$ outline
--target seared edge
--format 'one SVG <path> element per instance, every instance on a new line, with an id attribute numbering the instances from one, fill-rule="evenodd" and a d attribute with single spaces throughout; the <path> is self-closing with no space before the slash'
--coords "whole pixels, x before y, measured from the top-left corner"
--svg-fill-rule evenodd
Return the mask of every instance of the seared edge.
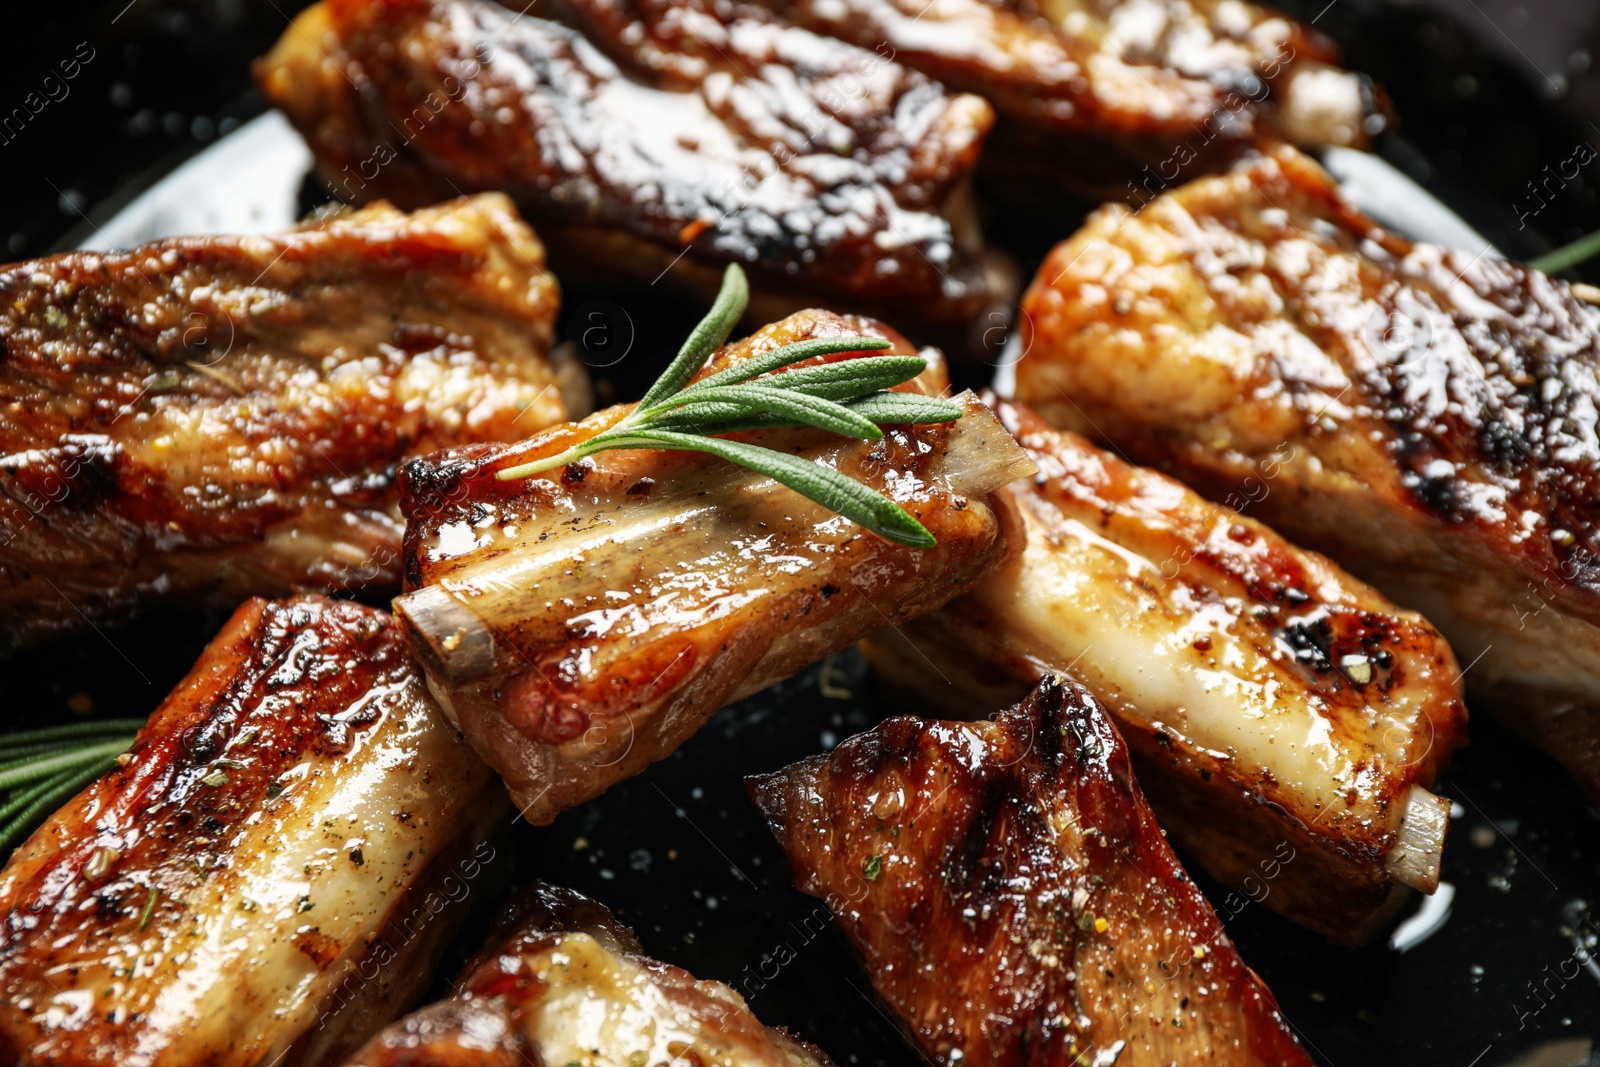
<path id="1" fill-rule="evenodd" d="M 764 443 L 828 462 L 895 499 L 934 533 L 940 544 L 924 552 L 886 542 L 776 483 L 704 455 L 643 450 L 607 452 L 556 476 L 501 482 L 495 472 L 559 449 L 610 426 L 628 410 L 620 406 L 504 450 L 477 449 L 418 460 L 405 469 L 408 592 L 395 605 L 436 693 L 473 743 L 506 779 L 527 817 L 540 823 L 671 752 L 718 708 L 851 643 L 865 633 L 933 608 L 966 589 L 1015 548 L 1005 500 L 992 491 L 1033 467 L 1008 433 L 974 397 L 964 396 L 965 417 L 953 424 L 888 428 L 881 442 L 856 442 L 811 431 L 775 431 L 754 436 Z M 708 371 L 806 337 L 886 332 L 877 324 L 813 310 L 765 328 L 713 357 Z M 913 388 L 940 388 L 944 376 L 936 363 Z"/>
<path id="2" fill-rule="evenodd" d="M 418 993 L 432 955 L 448 940 L 459 913 L 439 885 L 477 871 L 489 857 L 478 848 L 505 816 L 501 788 L 430 701 L 387 614 L 357 605 L 308 597 L 244 605 L 142 731 L 124 765 L 107 773 L 40 827 L 0 874 L 0 1049 L 14 1062 L 62 1064 L 217 1065 L 333 1063 Z"/>
<path id="3" fill-rule="evenodd" d="M 868 640 L 869 657 L 886 676 L 949 710 L 983 712 L 1049 673 L 1064 671 L 1088 685 L 1118 721 L 1164 825 L 1217 879 L 1239 887 L 1260 887 L 1260 866 L 1288 851 L 1296 856 L 1263 896 L 1268 907 L 1344 943 L 1369 937 L 1398 902 L 1395 882 L 1433 891 L 1444 826 L 1411 800 L 1423 797 L 1466 732 L 1459 670 L 1448 646 L 1434 629 L 1314 554 L 1295 549 L 1267 527 L 1208 501 L 1155 471 L 1133 466 L 1069 433 L 1055 431 L 1022 405 L 1001 402 L 996 409 L 1041 470 L 1009 487 L 1027 534 L 1024 551 L 948 607 Z M 1421 820 L 1406 833 L 1408 815 Z"/>
<path id="4" fill-rule="evenodd" d="M 761 1026 L 735 991 L 645 956 L 634 934 L 601 905 L 573 891 L 535 883 L 518 894 L 477 956 L 466 966 L 451 998 L 425 1007 L 378 1034 L 354 1056 L 347 1067 L 493 1067 L 539 1063 L 576 1063 L 587 1067 L 657 1067 L 685 1061 L 740 1067 L 833 1067 L 823 1052 L 781 1031 Z"/>
<path id="5" fill-rule="evenodd" d="M 784 771 L 749 779 L 750 791 L 791 860 L 797 887 L 826 901 L 866 966 L 874 987 L 923 1051 L 937 1063 L 1029 1064 L 1087 1062 L 1098 1055 L 1129 1064 L 1309 1064 L 1261 981 L 1241 962 L 1214 914 L 1178 864 L 1134 782 L 1120 737 L 1092 696 L 1074 683 L 1050 676 L 1024 703 L 985 723 L 961 724 L 900 717 Z"/>
<path id="6" fill-rule="evenodd" d="M 257 69 L 258 84 L 307 137 L 330 184 L 347 200 L 385 196 L 405 204 L 427 203 L 461 190 L 502 189 L 513 194 L 549 241 L 562 277 L 631 275 L 698 293 L 715 292 L 721 264 L 736 260 L 755 273 L 771 302 L 752 311 L 769 319 L 821 300 L 891 312 L 901 321 L 952 332 L 1015 292 L 1014 271 L 987 251 L 962 189 L 994 116 L 981 98 L 953 93 L 873 52 L 839 44 L 747 9 L 641 1 L 625 8 L 573 0 L 566 13 L 588 31 L 482 0 L 329 0 L 304 12 Z"/>
<path id="7" fill-rule="evenodd" d="M 511 439 L 580 413 L 565 402 L 573 376 L 547 359 L 558 297 L 541 245 L 503 197 L 487 195 L 405 215 L 383 204 L 276 236 L 175 238 L 119 253 L 72 253 L 0 269 L 0 643 L 22 643 L 96 622 L 117 621 L 150 600 L 191 600 L 230 610 L 247 595 L 380 586 L 397 580 L 400 525 L 395 510 L 394 466 L 404 457 L 463 442 Z"/>

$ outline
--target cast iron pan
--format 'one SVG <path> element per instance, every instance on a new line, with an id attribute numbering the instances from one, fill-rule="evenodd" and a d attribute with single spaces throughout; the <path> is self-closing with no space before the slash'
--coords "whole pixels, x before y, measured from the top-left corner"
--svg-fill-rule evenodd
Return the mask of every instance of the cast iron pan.
<path id="1" fill-rule="evenodd" d="M 1263 975 L 1310 1051 L 1324 1064 L 1564 1067 L 1600 1062 L 1600 908 L 1600 826 L 1556 767 L 1482 714 L 1440 789 L 1455 805 L 1440 894 L 1421 910 L 1414 904 L 1395 934 L 1358 953 L 1333 948 L 1266 911 L 1259 902 L 1199 879 L 1247 961 Z M 592 894 L 634 926 L 652 954 L 738 988 L 765 1022 L 787 1026 L 826 1049 L 841 1065 L 911 1065 L 919 1058 L 884 1014 L 820 902 L 791 890 L 788 866 L 744 794 L 740 779 L 824 750 L 892 713 L 919 710 L 882 691 L 852 651 L 723 712 L 672 757 L 543 828 L 510 827 L 506 863 L 471 887 L 480 908 L 458 950 L 468 952 L 509 883 L 536 876 Z M 0 235 L 11 259 L 84 244 L 118 244 L 159 233 L 274 228 L 328 197 L 305 172 L 295 141 L 251 122 L 264 108 L 248 87 L 247 63 L 272 43 L 300 4 L 271 0 L 118 1 L 30 12 L 33 25 L 14 26 L 0 88 Z M 1405 126 L 1377 150 L 1508 254 L 1526 258 L 1600 226 L 1600 209 L 1585 175 L 1532 195 L 1530 183 L 1600 134 L 1580 116 L 1596 95 L 1580 40 L 1554 43 L 1570 62 L 1556 80 L 1526 56 L 1549 54 L 1538 20 L 1505 5 L 1467 3 L 1460 18 L 1368 0 L 1284 4 L 1342 41 L 1350 66 L 1371 73 L 1389 88 Z M 148 714 L 186 670 L 222 620 L 164 611 L 137 623 L 0 661 L 0 703 L 9 729 L 79 716 Z M 700 311 L 646 290 L 565 292 L 562 329 L 589 361 L 603 402 L 636 395 Z M 1047 246 L 1002 219 L 991 231 L 1029 261 Z M 54 76 L 45 106 L 7 127 L 4 109 L 21 103 Z M 1557 29 L 1600 20 L 1568 1 Z M 59 63 L 78 57 L 74 78 L 61 80 Z"/>

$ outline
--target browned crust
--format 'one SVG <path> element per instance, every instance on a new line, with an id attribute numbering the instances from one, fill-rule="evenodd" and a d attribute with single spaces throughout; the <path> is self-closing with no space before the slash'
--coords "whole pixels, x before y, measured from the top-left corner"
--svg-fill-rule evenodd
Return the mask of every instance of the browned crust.
<path id="1" fill-rule="evenodd" d="M 827 447 L 837 467 L 899 500 L 939 541 L 926 551 L 894 544 L 856 527 L 818 529 L 842 520 L 786 489 L 778 502 L 738 490 L 738 472 L 697 452 L 607 451 L 560 475 L 502 482 L 498 471 L 553 453 L 603 430 L 627 413 L 621 406 L 504 449 L 478 448 L 442 453 L 406 464 L 403 475 L 408 591 L 462 581 L 464 591 L 449 593 L 472 637 L 495 649 L 470 678 L 452 671 L 406 596 L 397 608 L 435 688 L 474 746 L 504 775 L 526 818 L 541 823 L 673 751 L 722 705 L 764 687 L 880 628 L 932 609 L 969 588 L 1018 546 L 1000 494 L 961 495 L 934 476 L 956 447 L 953 424 L 887 428 L 882 441 L 855 444 L 812 431 L 766 431 L 750 436 L 771 447 L 801 452 Z M 713 356 L 708 372 L 785 343 L 827 336 L 887 336 L 900 354 L 913 351 L 903 338 L 875 322 L 808 310 L 764 329 Z M 606 540 L 566 568 L 552 562 L 549 535 L 629 537 L 627 522 L 641 513 L 663 522 L 656 507 L 672 509 L 671 536 L 654 545 L 622 540 L 607 582 L 592 573 Z M 461 580 L 453 572 L 514 565 L 532 555 L 543 559 L 538 574 L 518 574 L 515 593 L 488 579 Z M 447 533 L 482 529 L 485 542 L 458 553 L 439 550 Z M 679 600 L 699 595 L 678 588 L 685 573 L 695 574 L 707 602 L 680 614 Z M 718 508 L 713 529 L 686 528 L 708 499 Z M 540 598 L 501 618 L 494 605 L 534 594 Z M 615 612 L 631 612 L 626 634 L 603 622 Z M 712 603 L 728 586 L 750 593 Z M 1015 445 L 997 424 L 994 432 L 1013 453 Z M 968 419 L 991 417 L 976 403 Z"/>
<path id="2" fill-rule="evenodd" d="M 1168 289 L 1120 296 L 1128 314 L 1086 331 L 1091 304 L 1080 299 L 1088 263 L 1119 246 L 1113 219 L 1054 249 L 1023 301 L 1031 352 L 1018 368 L 1018 398 L 1035 403 L 1058 423 L 1074 421 L 1065 409 L 1076 403 L 1137 459 L 1177 469 L 1220 494 L 1237 493 L 1244 477 L 1285 444 L 1329 467 L 1324 484 L 1346 478 L 1401 522 L 1426 529 L 1440 548 L 1465 564 L 1506 571 L 1549 593 L 1563 609 L 1600 624 L 1600 441 L 1584 431 L 1600 401 L 1600 308 L 1577 298 L 1567 283 L 1505 260 L 1414 244 L 1383 230 L 1344 201 L 1328 174 L 1304 155 L 1285 148 L 1232 174 L 1191 184 L 1160 200 L 1162 214 L 1148 217 L 1177 261 L 1216 300 L 1218 321 L 1259 346 L 1232 404 L 1216 408 L 1204 424 L 1179 414 L 1163 426 L 1152 411 L 1056 376 L 1051 366 L 1088 358 L 1084 346 L 1105 328 L 1131 329 L 1148 338 L 1159 361 L 1165 327 L 1191 328 L 1202 314 L 1195 295 Z M 1340 382 L 1321 381 L 1262 331 L 1277 319 L 1316 346 L 1346 377 Z M 1258 300 L 1227 302 L 1225 262 L 1244 254 L 1261 260 L 1236 266 L 1271 286 L 1277 312 L 1263 318 Z M 1397 562 L 1413 546 L 1346 543 L 1340 523 L 1328 523 L 1314 541 L 1344 558 Z M 1274 525 L 1299 533 L 1301 502 L 1282 493 L 1261 502 Z M 1274 440 L 1251 441 L 1243 432 L 1276 417 L 1281 405 L 1286 419 Z M 1307 258 L 1299 275 L 1269 254 L 1278 247 Z M 1386 348 L 1390 327 L 1415 345 Z M 1172 229 L 1174 208 L 1189 219 L 1181 233 Z M 1113 291 L 1127 274 L 1119 264 Z"/>
<path id="3" fill-rule="evenodd" d="M 1041 471 L 1007 490 L 1019 499 L 1062 508 L 1069 515 L 1098 514 L 1097 533 L 1116 541 L 1124 524 L 1150 524 L 1170 546 L 1172 571 L 1150 579 L 1189 588 L 1196 606 L 1217 595 L 1209 581 L 1240 587 L 1250 599 L 1252 631 L 1297 653 L 1292 681 L 1320 708 L 1331 731 L 1360 727 L 1395 691 L 1430 696 L 1417 731 L 1424 744 L 1401 746 L 1403 761 L 1375 752 L 1356 806 L 1339 803 L 1309 811 L 1272 774 L 1273 767 L 1247 768 L 1148 724 L 1168 709 L 1131 707 L 1118 692 L 1094 691 L 1118 722 L 1152 804 L 1175 841 L 1219 881 L 1260 896 L 1265 906 L 1342 944 L 1359 945 L 1373 936 L 1404 898 L 1385 866 L 1412 786 L 1430 787 L 1466 736 L 1466 713 L 1456 661 L 1437 630 L 1312 553 L 1301 551 L 1255 520 L 1215 506 L 1156 471 L 1134 466 L 1072 434 L 1053 430 L 1029 407 L 990 399 Z M 1054 660 L 1009 636 L 1003 594 L 987 600 L 981 590 L 904 626 L 900 634 L 876 634 L 864 644 L 874 667 L 892 684 L 910 689 L 944 711 L 970 716 L 1009 701 L 1050 672 L 1064 672 L 1094 687 L 1094 664 Z M 1374 663 L 1368 683 L 1356 686 L 1336 665 L 1353 652 Z M 1263 863 L 1276 871 L 1269 887 L 1262 878 Z"/>
<path id="4" fill-rule="evenodd" d="M 1392 833 L 1369 833 L 1347 820 L 1322 825 L 1316 815 L 1273 802 L 1259 783 L 1241 782 L 1229 763 L 1174 743 L 1172 738 L 1141 723 L 1117 702 L 1107 701 L 1105 707 L 1116 718 L 1147 797 L 1171 840 L 1215 880 L 1234 889 L 1229 903 L 1257 903 L 1345 947 L 1358 947 L 1372 940 L 1405 901 L 1407 891 L 1384 871 Z M 862 644 L 875 672 L 891 685 L 928 702 L 932 710 L 970 719 L 998 705 L 1019 699 L 1051 669 L 992 640 L 995 622 L 986 615 L 963 616 L 959 599 L 948 610 L 932 613 L 901 627 L 899 632 L 878 634 Z"/>
<path id="5" fill-rule="evenodd" d="M 1027 701 L 986 723 L 960 724 L 899 717 L 841 744 L 834 752 L 749 781 L 750 790 L 794 866 L 796 886 L 826 901 L 861 956 L 876 990 L 936 1064 L 1067 1064 L 1119 1053 L 1118 1064 L 1309 1064 L 1265 987 L 1239 959 L 1212 911 L 1172 855 L 1132 776 L 1122 739 L 1086 689 L 1048 677 Z"/>
<path id="6" fill-rule="evenodd" d="M 386 612 L 314 596 L 284 601 L 250 600 L 235 613 L 183 681 L 152 715 L 122 763 L 104 774 L 48 820 L 9 860 L 0 893 L 0 1056 L 7 1063 L 47 1063 L 57 1067 L 122 1063 L 148 1043 L 159 1050 L 173 1035 L 147 1033 L 151 1012 L 208 907 L 234 911 L 244 906 L 229 887 L 232 869 L 257 858 L 231 856 L 230 850 L 263 816 L 294 802 L 282 783 L 313 764 L 318 777 L 366 742 L 365 733 L 395 708 L 398 686 L 421 690 L 404 643 Z M 336 1062 L 422 992 L 430 967 L 466 915 L 462 907 L 438 891 L 445 879 L 493 859 L 478 847 L 506 823 L 507 807 L 499 786 L 462 745 L 465 770 L 430 765 L 426 771 L 451 778 L 453 794 L 435 793 L 438 809 L 420 816 L 457 829 L 449 847 L 424 862 L 416 879 L 388 887 L 385 913 L 377 916 L 344 981 L 317 1010 L 328 1025 L 285 1034 L 268 1033 L 277 1004 L 259 1004 L 258 1028 L 229 1038 L 242 1043 L 291 1039 L 280 1063 L 300 1067 Z M 76 978 L 76 966 L 93 967 L 120 953 L 135 959 L 117 988 L 87 990 L 97 1000 L 91 1025 L 53 1022 L 46 1005 Z M 296 933 L 296 947 L 325 970 L 335 965 L 344 947 L 318 931 L 314 915 Z M 242 1063 L 240 1047 L 183 1050 L 176 1062 Z M 157 1053 L 156 1063 L 173 1062 L 170 1050 Z"/>
<path id="7" fill-rule="evenodd" d="M 936 6 L 917 0 L 752 0 L 799 25 L 874 49 L 959 90 L 983 96 L 1000 116 L 984 158 L 984 178 L 997 196 L 1060 212 L 1062 193 L 1078 204 L 1096 205 L 1110 198 L 1142 203 L 1174 183 L 1224 168 L 1265 140 L 1314 141 L 1319 131 L 1280 121 L 1280 104 L 1300 75 L 1337 67 L 1339 50 L 1317 30 L 1256 4 L 1230 4 L 1227 19 L 1210 0 L 1164 3 L 1139 10 L 1146 23 L 1130 38 L 1107 26 L 1124 7 L 1131 24 L 1134 5 L 1052 7 L 1027 0 L 942 0 Z M 1383 94 L 1367 80 L 1351 76 L 1360 101 L 1335 143 L 1364 147 L 1373 129 L 1391 121 Z"/>
<path id="8" fill-rule="evenodd" d="M 1404 241 L 1345 204 L 1329 176 L 1311 160 L 1285 148 L 1229 175 L 1191 183 L 1130 214 L 1105 212 L 1050 255 L 1024 300 L 1028 354 L 1017 370 L 1017 394 L 1059 424 L 1095 434 L 1138 460 L 1173 472 L 1212 497 L 1236 503 L 1430 616 L 1469 665 L 1468 687 L 1520 731 L 1537 739 L 1600 799 L 1600 568 L 1600 444 L 1593 414 L 1600 406 L 1600 310 L 1565 283 L 1511 262 Z"/>
<path id="9" fill-rule="evenodd" d="M 782 24 L 759 10 L 641 0 L 627 4 L 572 1 L 565 10 L 589 35 L 539 13 L 517 13 L 485 0 L 329 0 L 302 15 L 256 71 L 262 90 L 305 134 L 333 187 L 347 199 L 385 196 L 404 204 L 426 203 L 464 190 L 501 189 L 511 193 L 550 240 L 560 274 L 594 268 L 599 253 L 627 249 L 603 264 L 607 272 L 699 290 L 711 268 L 736 260 L 758 277 L 762 291 L 811 294 L 807 302 L 866 306 L 923 329 L 958 330 L 987 307 L 1006 304 L 1016 286 L 962 213 L 963 190 L 994 116 L 978 97 L 946 93 L 938 84 L 883 57 Z M 596 230 L 612 234 L 603 250 L 591 248 Z"/>
<path id="10" fill-rule="evenodd" d="M 676 1009 L 679 1029 L 690 1019 L 700 1032 L 715 1035 L 716 1044 L 740 1048 L 739 1062 L 765 1062 L 784 1067 L 835 1067 L 821 1050 L 778 1029 L 764 1027 L 733 992 L 720 984 L 699 981 L 682 969 L 647 957 L 634 934 L 602 905 L 571 890 L 535 883 L 521 890 L 501 916 L 485 944 L 463 970 L 452 997 L 419 1010 L 372 1038 L 349 1062 L 348 1067 L 518 1067 L 539 1062 L 537 1013 L 547 989 L 526 957 L 558 948 L 565 934 L 580 933 L 594 938 L 608 951 L 644 969 L 652 986 Z M 595 1051 L 606 1060 L 643 1055 L 643 1050 L 610 1048 Z M 627 993 L 599 984 L 587 994 L 598 1002 Z M 692 1049 L 683 1056 L 691 1062 L 702 1062 Z"/>
<path id="11" fill-rule="evenodd" d="M 0 645 L 13 645 L 103 622 L 120 622 L 146 602 L 183 600 L 230 610 L 248 595 L 355 589 L 397 583 L 399 559 L 394 470 L 400 459 L 462 442 L 512 439 L 571 416 L 549 353 L 558 295 L 540 244 L 503 197 L 484 196 L 405 215 L 384 204 L 277 236 L 176 238 L 120 253 L 73 253 L 0 269 Z"/>

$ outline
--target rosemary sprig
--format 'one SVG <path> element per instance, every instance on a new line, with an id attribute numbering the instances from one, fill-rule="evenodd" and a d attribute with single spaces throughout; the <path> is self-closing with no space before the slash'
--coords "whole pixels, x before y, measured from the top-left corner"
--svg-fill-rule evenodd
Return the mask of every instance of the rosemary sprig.
<path id="1" fill-rule="evenodd" d="M 731 264 L 710 313 L 695 327 L 675 358 L 628 415 L 611 428 L 557 454 L 500 471 L 499 480 L 523 479 L 615 448 L 701 451 L 767 476 L 886 539 L 921 549 L 934 546 L 936 539 L 915 517 L 875 490 L 827 465 L 754 444 L 715 436 L 747 430 L 810 426 L 853 439 L 876 440 L 882 437 L 880 425 L 948 422 L 962 417 L 961 407 L 943 399 L 886 391 L 913 378 L 926 368 L 926 360 L 915 356 L 873 356 L 790 370 L 784 368 L 820 355 L 890 348 L 889 341 L 865 336 L 819 338 L 787 344 L 692 384 L 688 383 L 733 330 L 748 305 L 748 286 L 741 267 Z"/>
<path id="2" fill-rule="evenodd" d="M 123 719 L 76 723 L 0 736 L 0 856 L 14 848 L 50 813 L 109 768 L 131 744 L 145 720 Z"/>
<path id="3" fill-rule="evenodd" d="M 1595 231 L 1567 244 L 1528 261 L 1526 265 L 1531 268 L 1547 274 L 1557 274 L 1578 265 L 1600 253 L 1600 231 Z"/>

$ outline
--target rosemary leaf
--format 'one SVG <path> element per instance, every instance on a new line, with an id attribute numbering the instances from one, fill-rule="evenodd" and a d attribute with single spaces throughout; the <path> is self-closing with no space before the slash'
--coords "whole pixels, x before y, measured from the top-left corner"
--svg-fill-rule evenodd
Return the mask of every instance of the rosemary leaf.
<path id="1" fill-rule="evenodd" d="M 33 765 L 42 757 L 82 750 L 86 746 L 108 743 L 120 740 L 131 744 L 131 739 L 136 733 L 136 727 L 118 732 L 89 735 L 53 742 L 30 745 L 0 750 L 0 780 L 4 780 L 4 773 L 13 769 Z"/>
<path id="2" fill-rule="evenodd" d="M 748 286 L 740 267 L 730 264 L 715 303 L 663 373 L 628 414 L 610 428 L 557 453 L 495 472 L 497 480 L 524 479 L 612 449 L 657 449 L 700 451 L 762 473 L 888 540 L 914 547 L 933 547 L 935 538 L 919 521 L 884 495 L 824 464 L 746 442 L 712 436 L 744 430 L 807 426 L 862 440 L 881 440 L 880 423 L 905 424 L 953 421 L 963 414 L 957 405 L 918 394 L 889 394 L 881 391 L 906 382 L 926 370 L 927 360 L 917 356 L 866 356 L 793 369 L 792 364 L 829 354 L 880 352 L 891 347 L 887 340 L 868 336 L 815 338 L 783 345 L 689 385 L 710 354 L 727 339 L 749 302 Z"/>
<path id="3" fill-rule="evenodd" d="M 845 405 L 847 409 L 879 425 L 922 424 L 955 421 L 963 416 L 963 408 L 947 400 L 910 393 L 883 392 L 853 400 Z"/>
<path id="4" fill-rule="evenodd" d="M 680 395 L 688 394 L 745 381 L 792 364 L 822 355 L 862 351 L 875 351 L 891 348 L 890 342 L 880 338 L 852 336 L 810 339 L 784 345 L 687 386 Z"/>
<path id="5" fill-rule="evenodd" d="M 93 764 L 101 764 L 113 759 L 128 748 L 129 738 L 124 737 L 101 743 L 68 749 L 59 754 L 35 759 L 26 765 L 0 772 L 0 790 L 8 790 L 20 785 L 48 777 L 59 772 Z"/>
<path id="6" fill-rule="evenodd" d="M 1547 274 L 1557 274 L 1578 265 L 1600 253 L 1600 230 L 1584 236 L 1568 244 L 1555 249 L 1527 262 L 1526 266 Z"/>
<path id="7" fill-rule="evenodd" d="M 144 719 L 112 719 L 71 723 L 63 725 L 8 734 L 0 737 L 0 759 L 9 758 L 10 750 L 20 747 L 52 743 L 99 735 L 136 733 L 144 724 Z"/>
<path id="8" fill-rule="evenodd" d="M 59 743 L 42 743 L 0 751 L 0 773 L 15 768 L 32 764 L 38 756 L 57 753 L 63 750 L 63 744 Z"/>
<path id="9" fill-rule="evenodd" d="M 708 414 L 731 410 L 734 414 L 724 417 L 741 418 L 770 414 L 781 419 L 787 424 L 811 426 L 856 439 L 875 440 L 882 438 L 882 432 L 872 421 L 842 405 L 826 399 L 798 396 L 788 391 L 748 383 L 706 392 L 676 408 L 676 414 L 692 418 L 698 413 Z"/>
<path id="10" fill-rule="evenodd" d="M 873 391 L 901 384 L 917 376 L 926 368 L 926 360 L 916 356 L 884 356 L 845 361 L 787 371 L 764 380 L 762 384 L 825 399 L 838 400 L 854 399 Z"/>
<path id="11" fill-rule="evenodd" d="M 748 413 L 743 405 L 719 401 L 697 401 L 692 405 L 683 405 L 689 409 L 685 414 L 681 408 L 651 420 L 648 428 L 662 431 L 708 435 L 784 427 L 787 423 L 780 417 L 766 413 Z"/>
<path id="12" fill-rule="evenodd" d="M 964 414 L 961 407 L 948 401 L 910 393 L 878 393 L 847 402 L 843 405 L 846 409 L 864 416 L 878 426 L 923 424 L 955 421 Z M 680 419 L 677 411 L 650 421 L 649 429 L 710 435 L 776 428 L 789 425 L 783 418 L 763 413 L 744 415 L 741 405 L 697 402 L 692 412 Z"/>
<path id="13" fill-rule="evenodd" d="M 643 410 L 682 389 L 702 366 L 709 355 L 724 343 L 748 306 L 749 290 L 743 271 L 737 264 L 728 264 L 721 288 L 712 308 L 691 333 L 674 360 L 640 400 L 635 410 Z"/>
<path id="14" fill-rule="evenodd" d="M 879 492 L 826 465 L 785 453 L 738 441 L 646 430 L 637 435 L 647 447 L 705 452 L 765 475 L 888 540 L 913 547 L 928 548 L 936 544 L 935 538 L 918 520 Z"/>
<path id="15" fill-rule="evenodd" d="M 117 757 L 131 746 L 143 720 L 100 720 L 20 732 L 0 738 L 0 851 L 14 848 L 45 816 L 115 764 Z"/>
<path id="16" fill-rule="evenodd" d="M 40 820 L 76 794 L 110 765 L 110 759 L 81 766 L 46 780 L 24 808 L 0 829 L 0 850 L 8 850 L 19 844 Z"/>
<path id="17" fill-rule="evenodd" d="M 60 780 L 74 773 L 70 770 L 31 784 L 26 788 L 18 791 L 0 807 L 0 825 L 6 825 L 15 816 L 29 807 L 35 800 L 54 789 L 58 785 Z"/>

